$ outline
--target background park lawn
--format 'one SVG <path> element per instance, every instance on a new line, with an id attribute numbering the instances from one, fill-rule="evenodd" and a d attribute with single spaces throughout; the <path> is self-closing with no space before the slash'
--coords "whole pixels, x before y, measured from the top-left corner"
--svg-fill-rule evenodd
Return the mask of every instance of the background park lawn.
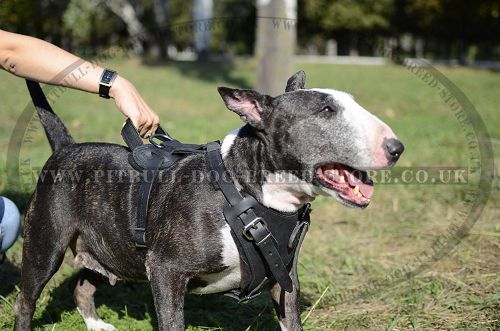
<path id="1" fill-rule="evenodd" d="M 499 183 L 496 179 L 489 202 L 471 232 L 451 253 L 423 269 L 418 275 L 403 282 L 390 282 L 365 295 L 361 289 L 386 277 L 432 246 L 433 240 L 444 231 L 454 218 L 467 185 L 377 185 L 371 205 L 364 211 L 349 209 L 332 200 L 319 197 L 313 204 L 314 210 L 311 229 L 302 251 L 299 270 L 302 284 L 304 329 L 311 330 L 351 329 L 413 329 L 417 330 L 446 329 L 500 330 L 500 242 Z M 362 66 L 315 64 L 297 64 L 307 72 L 307 87 L 330 87 L 348 91 L 365 107 L 390 125 L 407 147 L 398 166 L 469 166 L 467 143 L 457 120 L 437 92 L 401 66 Z M 121 59 L 106 64 L 134 82 L 146 100 L 160 115 L 164 127 L 181 141 L 199 143 L 223 138 L 225 134 L 240 125 L 238 117 L 226 110 L 216 90 L 217 85 L 247 88 L 254 86 L 256 67 L 251 60 L 228 64 L 171 62 L 160 66 L 147 66 L 134 59 Z M 188 295 L 186 301 L 186 323 L 189 330 L 274 330 L 278 328 L 269 298 L 265 296 L 254 303 L 239 305 L 220 295 L 201 296 Z M 121 143 L 120 132 L 123 119 L 111 102 L 77 91 L 65 91 L 56 102 L 55 109 L 77 141 L 101 141 Z M 152 297 L 146 283 L 121 283 L 114 287 L 104 286 L 97 292 L 96 301 L 100 315 L 121 330 L 151 330 L 155 327 Z M 6 171 L 7 147 L 18 118 L 30 101 L 23 81 L 0 72 L 0 194 L 12 198 L 24 209 L 33 188 L 29 175 L 24 177 L 23 184 L 17 187 L 9 185 Z M 495 150 L 500 146 L 500 75 L 494 72 L 459 68 L 438 68 L 467 95 L 485 122 Z M 84 323 L 75 309 L 67 285 L 74 272 L 68 254 L 64 264 L 42 293 L 34 319 L 36 330 L 84 330 Z M 7 253 L 8 261 L 0 270 L 0 330 L 11 329 L 13 324 L 13 306 L 18 286 L 22 239 Z M 20 145 L 20 159 L 28 161 L 32 168 L 41 167 L 51 153 L 42 129 L 33 131 L 31 140 Z M 341 293 L 360 293 L 354 300 L 339 300 Z"/>

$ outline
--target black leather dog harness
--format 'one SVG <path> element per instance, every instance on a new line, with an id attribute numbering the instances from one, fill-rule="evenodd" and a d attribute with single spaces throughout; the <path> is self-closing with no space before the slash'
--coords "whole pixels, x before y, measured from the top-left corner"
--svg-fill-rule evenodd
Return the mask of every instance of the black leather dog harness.
<path id="1" fill-rule="evenodd" d="M 231 233 L 236 244 L 246 272 L 243 276 L 239 290 L 232 291 L 230 295 L 244 302 L 252 299 L 259 295 L 262 287 L 274 278 L 286 292 L 291 292 L 293 288 L 292 281 L 289 274 L 310 221 L 309 215 L 311 210 L 308 203 L 295 213 L 282 213 L 264 206 L 252 196 L 238 190 L 231 179 L 229 174 L 225 168 L 220 151 L 220 146 L 218 142 L 207 143 L 207 162 L 213 176 L 212 181 L 214 187 L 222 192 L 226 200 L 223 211 L 225 218 L 231 229 Z"/>
<path id="2" fill-rule="evenodd" d="M 276 281 L 285 291 L 292 292 L 293 286 L 289 273 L 296 270 L 297 259 L 301 244 L 308 229 L 309 223 L 310 205 L 306 204 L 295 213 L 283 213 L 264 206 L 252 196 L 237 189 L 224 165 L 221 155 L 219 142 L 212 142 L 205 145 L 183 144 L 169 136 L 167 132 L 160 127 L 150 139 L 151 144 L 144 144 L 133 124 L 128 119 L 122 130 L 123 139 L 131 150 L 128 162 L 138 171 L 142 172 L 138 204 L 138 209 L 136 225 L 132 236 L 137 247 L 146 247 L 145 231 L 147 224 L 148 207 L 152 188 L 160 170 L 169 169 L 179 160 L 189 155 L 200 153 L 205 154 L 213 186 L 222 192 L 226 200 L 223 210 L 224 217 L 231 229 L 231 234 L 238 249 L 243 266 L 243 274 L 239 289 L 230 291 L 228 295 L 242 302 L 246 302 L 258 296 L 263 286 Z M 38 83 L 28 81 L 28 87 L 34 106 L 49 105 Z"/>
<path id="3" fill-rule="evenodd" d="M 184 144 L 170 137 L 160 126 L 157 130 L 150 138 L 151 144 L 144 144 L 132 122 L 128 119 L 122 129 L 121 135 L 131 151 L 128 157 L 128 161 L 134 168 L 142 173 L 140 190 L 138 201 L 138 208 L 137 221 L 133 236 L 136 247 L 146 248 L 146 243 L 145 232 L 147 220 L 147 216 L 151 190 L 160 170 L 168 169 L 181 159 L 186 156 L 197 153 L 205 153 L 205 145 Z M 159 144 L 155 139 L 160 140 Z"/>
<path id="4" fill-rule="evenodd" d="M 310 207 L 308 203 L 295 213 L 284 213 L 265 207 L 252 196 L 237 189 L 225 167 L 221 155 L 219 142 L 211 142 L 205 145 L 183 144 L 169 136 L 167 132 L 160 127 L 150 138 L 151 144 L 144 144 L 129 119 L 122 130 L 122 137 L 130 148 L 129 163 L 137 170 L 142 172 L 141 183 L 139 195 L 137 221 L 133 236 L 136 247 L 146 247 L 145 231 L 147 222 L 147 214 L 151 190 L 160 170 L 168 169 L 185 156 L 200 153 L 206 154 L 207 165 L 209 169 L 213 186 L 222 192 L 226 200 L 223 213 L 237 247 L 244 266 L 240 289 L 234 290 L 226 294 L 242 302 L 246 302 L 258 296 L 265 284 L 275 281 L 287 292 L 292 292 L 293 286 L 289 273 L 296 261 L 301 244 L 310 222 Z"/>

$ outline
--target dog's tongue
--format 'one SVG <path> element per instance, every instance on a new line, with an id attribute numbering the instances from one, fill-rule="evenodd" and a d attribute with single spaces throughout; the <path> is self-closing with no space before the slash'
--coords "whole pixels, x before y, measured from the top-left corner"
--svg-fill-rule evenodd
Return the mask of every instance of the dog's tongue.
<path id="1" fill-rule="evenodd" d="M 358 185 L 360 193 L 366 198 L 370 199 L 372 197 L 374 190 L 373 184 L 369 179 L 367 183 L 366 183 L 360 178 L 358 177 L 360 173 L 352 173 L 346 170 L 344 170 L 346 173 L 349 184 L 354 187 Z"/>
<path id="2" fill-rule="evenodd" d="M 373 184 L 370 184 L 362 183 L 359 185 L 360 191 L 360 192 L 364 197 L 369 199 L 372 197 L 374 190 Z"/>

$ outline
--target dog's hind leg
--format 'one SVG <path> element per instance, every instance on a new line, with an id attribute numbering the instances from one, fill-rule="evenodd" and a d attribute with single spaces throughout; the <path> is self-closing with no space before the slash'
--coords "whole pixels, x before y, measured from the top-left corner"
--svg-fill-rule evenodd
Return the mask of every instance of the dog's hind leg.
<path id="1" fill-rule="evenodd" d="M 73 291 L 73 297 L 75 301 L 77 309 L 84 320 L 87 328 L 87 330 L 100 331 L 100 330 L 113 331 L 117 329 L 113 325 L 106 323 L 99 317 L 96 311 L 94 300 L 94 294 L 96 290 L 96 286 L 104 281 L 102 276 L 87 269 L 82 269 L 72 283 Z"/>
<path id="2" fill-rule="evenodd" d="M 50 214 L 42 212 L 38 213 L 36 217 L 31 208 L 27 213 L 25 223 L 23 252 L 21 274 L 21 290 L 17 296 L 15 306 L 15 320 L 14 331 L 26 331 L 31 329 L 31 324 L 36 305 L 36 301 L 46 284 L 59 268 L 63 260 L 65 251 L 72 235 L 68 226 L 61 233 L 47 225 Z"/>

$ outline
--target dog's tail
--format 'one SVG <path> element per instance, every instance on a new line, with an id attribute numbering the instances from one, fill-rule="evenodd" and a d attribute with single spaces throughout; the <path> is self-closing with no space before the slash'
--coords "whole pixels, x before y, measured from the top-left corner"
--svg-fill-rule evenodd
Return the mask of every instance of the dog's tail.
<path id="1" fill-rule="evenodd" d="M 54 112 L 50 106 L 38 82 L 26 80 L 29 92 L 36 109 L 41 122 L 52 149 L 54 151 L 58 150 L 65 146 L 76 143 L 75 142 L 69 133 L 67 129 L 60 119 Z"/>

